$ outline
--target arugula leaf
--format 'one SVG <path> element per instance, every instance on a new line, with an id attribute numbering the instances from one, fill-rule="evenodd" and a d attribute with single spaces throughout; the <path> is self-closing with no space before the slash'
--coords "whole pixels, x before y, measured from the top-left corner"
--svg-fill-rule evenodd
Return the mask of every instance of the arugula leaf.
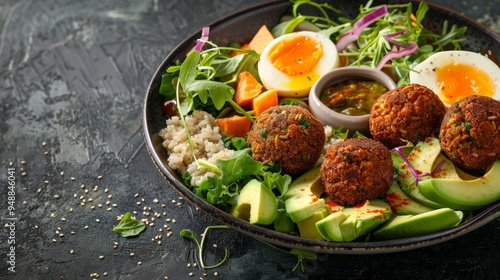
<path id="1" fill-rule="evenodd" d="M 212 99 L 213 103 L 218 110 L 222 109 L 222 108 L 228 101 L 232 99 L 234 93 L 234 89 L 230 86 L 220 82 L 215 81 L 199 80 L 195 80 L 185 85 L 184 90 L 188 92 L 193 92 L 197 93 L 203 103 L 206 103 L 209 97 Z"/>
<path id="2" fill-rule="evenodd" d="M 144 222 L 134 219 L 131 218 L 131 214 L 132 213 L 128 212 L 124 214 L 124 215 L 117 226 L 114 226 L 113 229 L 116 232 L 122 237 L 131 237 L 139 235 L 141 232 L 145 230 L 146 226 Z"/>
<path id="3" fill-rule="evenodd" d="M 250 148 L 241 150 L 233 152 L 233 156 L 227 159 L 217 160 L 216 165 L 220 169 L 221 173 L 221 182 L 224 184 L 229 184 L 245 178 L 251 175 L 258 175 L 264 173 L 264 165 L 262 162 L 254 160 L 249 154 Z"/>

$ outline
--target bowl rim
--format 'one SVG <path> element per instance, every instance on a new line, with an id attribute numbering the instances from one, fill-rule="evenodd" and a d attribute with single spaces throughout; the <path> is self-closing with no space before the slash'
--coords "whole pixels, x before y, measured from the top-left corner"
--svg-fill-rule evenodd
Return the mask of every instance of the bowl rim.
<path id="1" fill-rule="evenodd" d="M 479 213 L 470 220 L 455 227 L 435 233 L 402 239 L 379 241 L 333 242 L 307 239 L 279 232 L 259 226 L 253 225 L 248 222 L 238 219 L 206 202 L 197 196 L 183 184 L 179 176 L 173 173 L 171 169 L 163 164 L 159 154 L 155 150 L 155 144 L 152 139 L 157 132 L 153 132 L 150 122 L 148 106 L 154 92 L 154 88 L 157 84 L 158 77 L 175 58 L 187 52 L 186 45 L 192 43 L 193 39 L 200 38 L 201 30 L 192 34 L 172 49 L 155 71 L 147 88 L 143 103 L 142 118 L 143 135 L 147 150 L 157 170 L 172 187 L 190 203 L 208 215 L 242 233 L 258 239 L 262 239 L 276 245 L 296 249 L 313 251 L 318 253 L 337 254 L 373 254 L 397 252 L 416 249 L 433 245 L 455 238 L 478 228 L 500 217 L 500 201 Z M 212 28 L 216 28 L 228 20 L 232 20 L 246 13 L 256 13 L 268 9 L 284 9 L 290 7 L 290 2 L 286 0 L 271 0 L 241 9 L 208 24 Z M 432 3 L 427 3 L 431 10 L 446 14 L 462 21 L 468 26 L 472 26 L 483 31 L 486 36 L 492 37 L 495 41 L 500 42 L 500 35 L 492 31 L 485 26 L 459 13 Z M 413 5 L 420 2 L 412 0 Z"/>

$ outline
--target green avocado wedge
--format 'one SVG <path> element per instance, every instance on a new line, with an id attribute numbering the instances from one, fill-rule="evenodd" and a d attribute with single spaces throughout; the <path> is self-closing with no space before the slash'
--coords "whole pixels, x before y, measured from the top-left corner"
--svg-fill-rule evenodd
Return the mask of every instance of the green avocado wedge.
<path id="1" fill-rule="evenodd" d="M 433 138 L 428 138 L 424 141 L 418 142 L 409 154 L 407 158 L 410 165 L 405 162 L 404 161 L 398 169 L 398 182 L 401 188 L 407 196 L 419 203 L 434 209 L 443 208 L 444 206 L 422 195 L 419 190 L 417 184 L 417 179 L 410 168 L 413 168 L 418 174 L 422 174 L 421 179 L 428 178 L 428 176 L 423 176 L 423 174 L 429 174 L 433 171 L 433 167 L 437 157 L 439 157 L 441 150 L 439 139 L 432 137 Z"/>
<path id="2" fill-rule="evenodd" d="M 463 217 L 463 212 L 454 210 L 449 208 L 440 208 L 442 209 L 437 209 L 417 215 L 396 215 L 390 220 L 382 225 L 371 234 L 375 240 L 389 240 L 405 238 L 417 236 L 431 233 L 446 229 L 457 225 L 460 223 Z"/>
<path id="3" fill-rule="evenodd" d="M 241 190 L 237 204 L 234 205 L 230 211 L 230 214 L 241 219 L 248 221 L 252 224 L 265 225 L 270 225 L 278 217 L 278 201 L 275 195 L 262 183 L 255 179 L 251 179 Z"/>
<path id="4" fill-rule="evenodd" d="M 419 191 L 426 197 L 438 203 L 457 210 L 472 210 L 482 208 L 500 199 L 500 160 L 497 160 L 486 174 L 473 180 L 432 178 L 420 181 L 418 184 Z"/>
<path id="5" fill-rule="evenodd" d="M 321 177 L 320 166 L 316 166 L 316 167 L 308 171 L 291 182 L 286 193 L 284 194 L 285 206 L 287 212 L 293 222 L 297 223 L 311 216 L 318 211 L 324 209 L 328 209 L 324 199 L 320 197 L 324 191 L 324 187 L 321 181 Z"/>
<path id="6" fill-rule="evenodd" d="M 329 215 L 329 210 L 324 208 L 316 212 L 311 216 L 301 221 L 297 222 L 297 226 L 299 231 L 300 236 L 308 239 L 323 240 L 322 234 L 319 231 L 316 227 L 315 224 Z"/>
<path id="7" fill-rule="evenodd" d="M 389 204 L 379 199 L 366 200 L 363 204 L 352 207 L 346 207 L 340 212 L 334 212 L 316 223 L 316 227 L 323 238 L 330 241 L 343 242 L 349 242 L 365 234 L 375 228 L 379 225 L 390 219 L 392 215 L 392 211 Z"/>
<path id="8" fill-rule="evenodd" d="M 409 197 L 404 193 L 396 182 L 394 182 L 386 193 L 385 196 L 387 203 L 389 203 L 393 212 L 399 215 L 405 215 L 409 214 L 413 215 L 428 212 L 434 210 L 434 209 L 421 204 L 417 202 Z"/>

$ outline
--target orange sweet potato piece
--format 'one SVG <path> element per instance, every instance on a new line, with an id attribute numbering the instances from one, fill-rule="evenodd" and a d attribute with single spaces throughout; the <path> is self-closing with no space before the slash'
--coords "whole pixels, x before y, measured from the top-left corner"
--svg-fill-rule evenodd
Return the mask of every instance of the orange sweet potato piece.
<path id="1" fill-rule="evenodd" d="M 233 98 L 234 101 L 241 107 L 249 105 L 255 97 L 257 97 L 262 91 L 263 87 L 251 73 L 247 71 L 242 71 L 244 72 L 240 72 L 237 79 L 235 92 Z"/>
<path id="2" fill-rule="evenodd" d="M 245 137 L 249 131 L 251 127 L 251 122 L 246 116 L 242 116 L 234 115 L 234 116 L 222 118 L 217 118 L 216 121 L 217 124 L 226 135 L 231 136 L 241 137 Z"/>
<path id="3" fill-rule="evenodd" d="M 274 38 L 274 37 L 267 27 L 266 25 L 262 25 L 260 29 L 257 32 L 249 43 L 249 47 L 260 55 L 264 49 Z"/>
<path id="4" fill-rule="evenodd" d="M 263 111 L 271 107 L 279 105 L 278 104 L 278 90 L 276 89 L 271 89 L 273 90 L 268 90 L 262 93 L 258 96 L 252 100 L 252 108 L 254 111 L 254 116 L 256 117 L 260 115 Z"/>

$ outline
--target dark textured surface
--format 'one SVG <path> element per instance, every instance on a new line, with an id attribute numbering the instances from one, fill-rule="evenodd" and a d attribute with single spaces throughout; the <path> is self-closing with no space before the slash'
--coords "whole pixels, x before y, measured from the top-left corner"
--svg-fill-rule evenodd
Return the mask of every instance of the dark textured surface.
<path id="1" fill-rule="evenodd" d="M 2 224 L 8 223 L 7 170 L 12 167 L 16 170 L 15 231 L 15 274 L 8 271 L 9 228 L 2 228 L 0 235 L 0 279 L 90 279 L 94 272 L 102 279 L 203 279 L 381 279 L 393 278 L 430 279 L 496 279 L 500 257 L 500 220 L 496 220 L 466 235 L 438 245 L 399 253 L 363 256 L 339 255 L 319 255 L 317 261 L 305 261 L 305 272 L 292 271 L 296 261 L 295 257 L 272 248 L 233 230 L 213 231 L 208 244 L 217 243 L 217 247 L 209 246 L 208 263 L 216 262 L 225 246 L 231 251 L 228 263 L 216 269 L 204 271 L 193 265 L 196 261 L 196 248 L 193 242 L 179 236 L 180 229 L 189 228 L 200 235 L 205 227 L 219 223 L 181 199 L 156 170 L 143 144 L 141 125 L 141 111 L 144 92 L 155 70 L 169 52 L 186 37 L 207 24 L 236 10 L 261 1 L 194 1 L 71 1 L 67 0 L 27 1 L 0 0 L 0 167 Z M 500 1 L 450 1 L 431 1 L 461 12 L 499 31 Z M 138 238 L 124 239 L 113 233 L 112 226 L 118 224 L 116 217 L 128 211 L 137 211 L 136 218 L 146 218 L 151 225 Z"/>

